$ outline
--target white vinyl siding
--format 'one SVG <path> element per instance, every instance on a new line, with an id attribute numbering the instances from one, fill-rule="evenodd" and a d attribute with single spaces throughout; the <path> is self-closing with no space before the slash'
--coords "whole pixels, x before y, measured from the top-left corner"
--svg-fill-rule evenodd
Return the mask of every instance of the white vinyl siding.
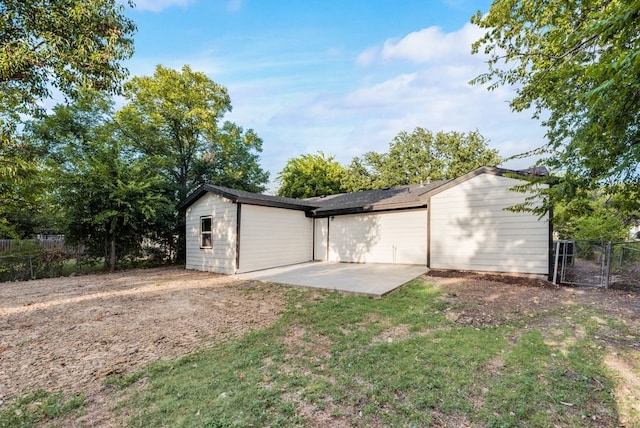
<path id="1" fill-rule="evenodd" d="M 186 268 L 191 269 L 229 274 L 233 274 L 235 270 L 236 228 L 236 205 L 229 200 L 211 193 L 206 193 L 189 207 L 186 213 Z M 201 217 L 212 216 L 211 248 L 200 248 L 201 240 Z"/>
<path id="2" fill-rule="evenodd" d="M 239 273 L 311 261 L 312 257 L 313 237 L 313 222 L 311 218 L 306 217 L 304 211 L 242 204 L 241 209 L 240 248 Z"/>
<path id="3" fill-rule="evenodd" d="M 430 267 L 436 269 L 447 269 L 536 274 L 548 274 L 549 225 L 546 218 L 539 220 L 537 215 L 529 213 L 517 213 L 504 209 L 524 201 L 526 195 L 510 190 L 514 185 L 523 184 L 521 180 L 489 174 L 482 174 L 433 196 L 430 203 L 431 216 Z"/>
<path id="4" fill-rule="evenodd" d="M 426 265 L 427 255 L 427 212 L 424 208 L 420 210 L 404 211 L 369 214 L 360 214 L 336 216 L 329 220 L 329 261 L 369 263 L 389 263 Z"/>
<path id="5" fill-rule="evenodd" d="M 329 218 L 316 218 L 314 221 L 315 232 L 314 239 L 314 260 L 321 261 L 327 261 L 327 253 L 328 225 Z"/>

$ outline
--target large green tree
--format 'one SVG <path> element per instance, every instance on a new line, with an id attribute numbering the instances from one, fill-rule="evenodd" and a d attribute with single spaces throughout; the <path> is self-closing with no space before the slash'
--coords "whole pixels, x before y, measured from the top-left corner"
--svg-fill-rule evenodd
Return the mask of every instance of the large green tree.
<path id="1" fill-rule="evenodd" d="M 640 69 L 640 2 L 633 0 L 547 0 L 537 1 L 495 0 L 486 14 L 479 12 L 472 18 L 472 22 L 487 30 L 484 36 L 473 44 L 473 51 L 488 55 L 488 71 L 473 79 L 474 83 L 487 85 L 490 90 L 505 85 L 512 86 L 516 93 L 510 104 L 514 111 L 532 110 L 547 129 L 548 142 L 536 152 L 542 156 L 541 162 L 563 172 L 561 181 L 548 192 L 552 200 L 573 198 L 580 189 L 603 189 L 607 192 L 626 192 L 640 185 Z"/>
<path id="2" fill-rule="evenodd" d="M 340 163 L 335 160 L 334 156 L 326 156 L 322 151 L 315 154 L 307 154 L 297 157 L 289 159 L 283 169 L 278 175 L 278 179 L 280 186 L 277 193 L 280 196 L 295 198 L 303 198 L 340 193 L 344 191 L 342 183 L 346 177 L 346 170 Z"/>
<path id="3" fill-rule="evenodd" d="M 126 70 L 119 62 L 132 56 L 134 46 L 132 36 L 136 29 L 134 23 L 123 15 L 124 6 L 116 0 L 3 0 L 0 4 L 0 92 L 2 101 L 10 101 L 14 106 L 33 106 L 36 101 L 48 97 L 52 87 L 72 96 L 81 86 L 114 92 L 118 89 L 121 81 L 126 75 Z"/>
<path id="4" fill-rule="evenodd" d="M 158 65 L 153 76 L 135 77 L 125 84 L 125 96 L 128 102 L 116 115 L 118 126 L 131 145 L 143 155 L 154 161 L 156 167 L 166 178 L 171 187 L 172 201 L 176 207 L 195 187 L 205 182 L 227 185 L 240 189 L 254 191 L 262 191 L 269 176 L 258 166 L 258 155 L 262 150 L 262 142 L 252 130 L 245 131 L 237 125 L 227 122 L 220 126 L 223 115 L 231 110 L 231 102 L 225 87 L 216 83 L 203 73 L 194 71 L 187 65 L 178 71 Z M 176 212 L 174 225 L 166 231 L 168 236 L 178 235 L 178 258 L 184 257 L 184 216 Z"/>
<path id="5" fill-rule="evenodd" d="M 34 221 L 40 212 L 44 210 L 44 201 L 42 189 L 44 179 L 40 176 L 39 169 L 40 163 L 39 158 L 40 153 L 24 140 L 12 141 L 0 138 L 0 238 L 27 238 L 33 234 L 37 226 Z"/>
<path id="6" fill-rule="evenodd" d="M 80 93 L 73 104 L 56 106 L 52 114 L 34 122 L 29 127 L 31 137 L 41 143 L 43 151 L 48 153 L 48 173 L 55 178 L 55 186 L 51 191 L 64 218 L 65 238 L 69 243 L 86 245 L 89 254 L 104 257 L 105 270 L 113 271 L 118 261 L 139 251 L 143 237 L 154 234 L 163 216 L 174 211 L 164 191 L 166 187 L 165 179 L 158 173 L 148 158 L 140 156 L 138 152 L 125 145 L 114 120 L 113 101 L 103 92 L 85 91 Z"/>
<path id="7" fill-rule="evenodd" d="M 379 171 L 383 166 L 383 162 L 385 155 L 375 152 L 368 152 L 360 156 L 355 156 L 346 168 L 346 172 L 341 183 L 342 188 L 347 192 L 354 192 L 386 187 L 382 182 Z"/>
<path id="8" fill-rule="evenodd" d="M 33 150 L 29 140 L 22 135 L 22 122 L 25 117 L 43 112 L 40 101 L 48 97 L 54 88 L 73 99 L 80 86 L 88 86 L 111 92 L 117 91 L 127 71 L 119 62 L 132 56 L 135 24 L 123 15 L 124 5 L 116 0 L 2 0 L 0 4 L 0 236 L 20 236 L 29 231 L 24 224 L 16 225 L 15 221 L 26 213 L 37 209 L 42 200 L 42 195 L 38 193 L 42 179 L 39 175 L 38 153 Z"/>
<path id="9" fill-rule="evenodd" d="M 560 239 L 592 240 L 596 239 L 608 241 L 623 241 L 629 239 L 629 229 L 636 224 L 640 218 L 640 210 L 626 196 L 619 193 L 611 195 L 605 187 L 597 190 L 582 191 L 570 200 L 559 201 L 554 208 L 554 228 Z M 640 195 L 640 189 L 628 190 L 637 199 Z"/>
<path id="10" fill-rule="evenodd" d="M 435 134 L 428 130 L 419 127 L 410 133 L 402 131 L 390 143 L 388 152 L 384 153 L 369 152 L 353 159 L 349 167 L 347 176 L 343 184 L 350 191 L 398 186 L 454 178 L 481 166 L 493 166 L 500 163 L 501 159 L 496 150 L 488 148 L 488 141 L 476 131 L 467 133 L 455 132 L 439 132 Z"/>
<path id="11" fill-rule="evenodd" d="M 209 142 L 206 152 L 203 156 L 198 158 L 194 166 L 194 183 L 213 183 L 217 185 L 254 192 L 260 192 L 265 189 L 264 184 L 268 179 L 269 173 L 261 168 L 259 164 L 259 154 L 262 149 L 262 141 L 252 129 L 245 131 L 241 126 L 226 120 L 218 131 L 214 140 Z"/>

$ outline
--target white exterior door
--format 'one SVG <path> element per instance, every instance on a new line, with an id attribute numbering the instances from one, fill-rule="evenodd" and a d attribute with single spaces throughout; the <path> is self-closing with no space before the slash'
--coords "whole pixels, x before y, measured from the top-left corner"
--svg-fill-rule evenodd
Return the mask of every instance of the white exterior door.
<path id="1" fill-rule="evenodd" d="M 329 218 L 318 218 L 314 220 L 314 260 L 321 261 L 326 261 L 328 256 L 327 249 L 328 236 Z"/>
<path id="2" fill-rule="evenodd" d="M 336 216 L 329 219 L 328 234 L 328 260 L 342 262 L 379 263 L 413 264 L 426 265 L 427 257 L 427 209 L 381 213 L 371 214 L 360 214 Z"/>

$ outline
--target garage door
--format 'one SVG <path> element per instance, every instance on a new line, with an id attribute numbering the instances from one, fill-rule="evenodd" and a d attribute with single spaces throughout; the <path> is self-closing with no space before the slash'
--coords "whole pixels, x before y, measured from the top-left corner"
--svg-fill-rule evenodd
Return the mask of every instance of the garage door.
<path id="1" fill-rule="evenodd" d="M 412 211 L 392 212 L 376 214 L 363 214 L 336 216 L 330 219 L 328 237 L 329 244 L 328 257 L 330 261 L 348 262 L 413 264 L 426 265 L 427 255 L 427 210 L 413 210 Z"/>

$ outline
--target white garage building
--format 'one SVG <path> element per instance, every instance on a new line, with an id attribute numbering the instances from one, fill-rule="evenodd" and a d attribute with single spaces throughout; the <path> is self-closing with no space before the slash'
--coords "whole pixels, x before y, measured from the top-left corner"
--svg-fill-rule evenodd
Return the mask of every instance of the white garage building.
<path id="1" fill-rule="evenodd" d="M 527 195 L 510 190 L 523 181 L 513 177 L 514 172 L 496 168 L 482 167 L 456 179 L 395 188 L 334 195 L 301 200 L 258 194 L 210 185 L 203 185 L 191 194 L 180 207 L 186 211 L 187 245 L 186 268 L 230 274 L 241 273 L 316 260 L 321 261 L 425 265 L 429 268 L 542 275 L 549 276 L 550 220 L 530 213 L 517 213 L 506 209 L 522 202 Z"/>

